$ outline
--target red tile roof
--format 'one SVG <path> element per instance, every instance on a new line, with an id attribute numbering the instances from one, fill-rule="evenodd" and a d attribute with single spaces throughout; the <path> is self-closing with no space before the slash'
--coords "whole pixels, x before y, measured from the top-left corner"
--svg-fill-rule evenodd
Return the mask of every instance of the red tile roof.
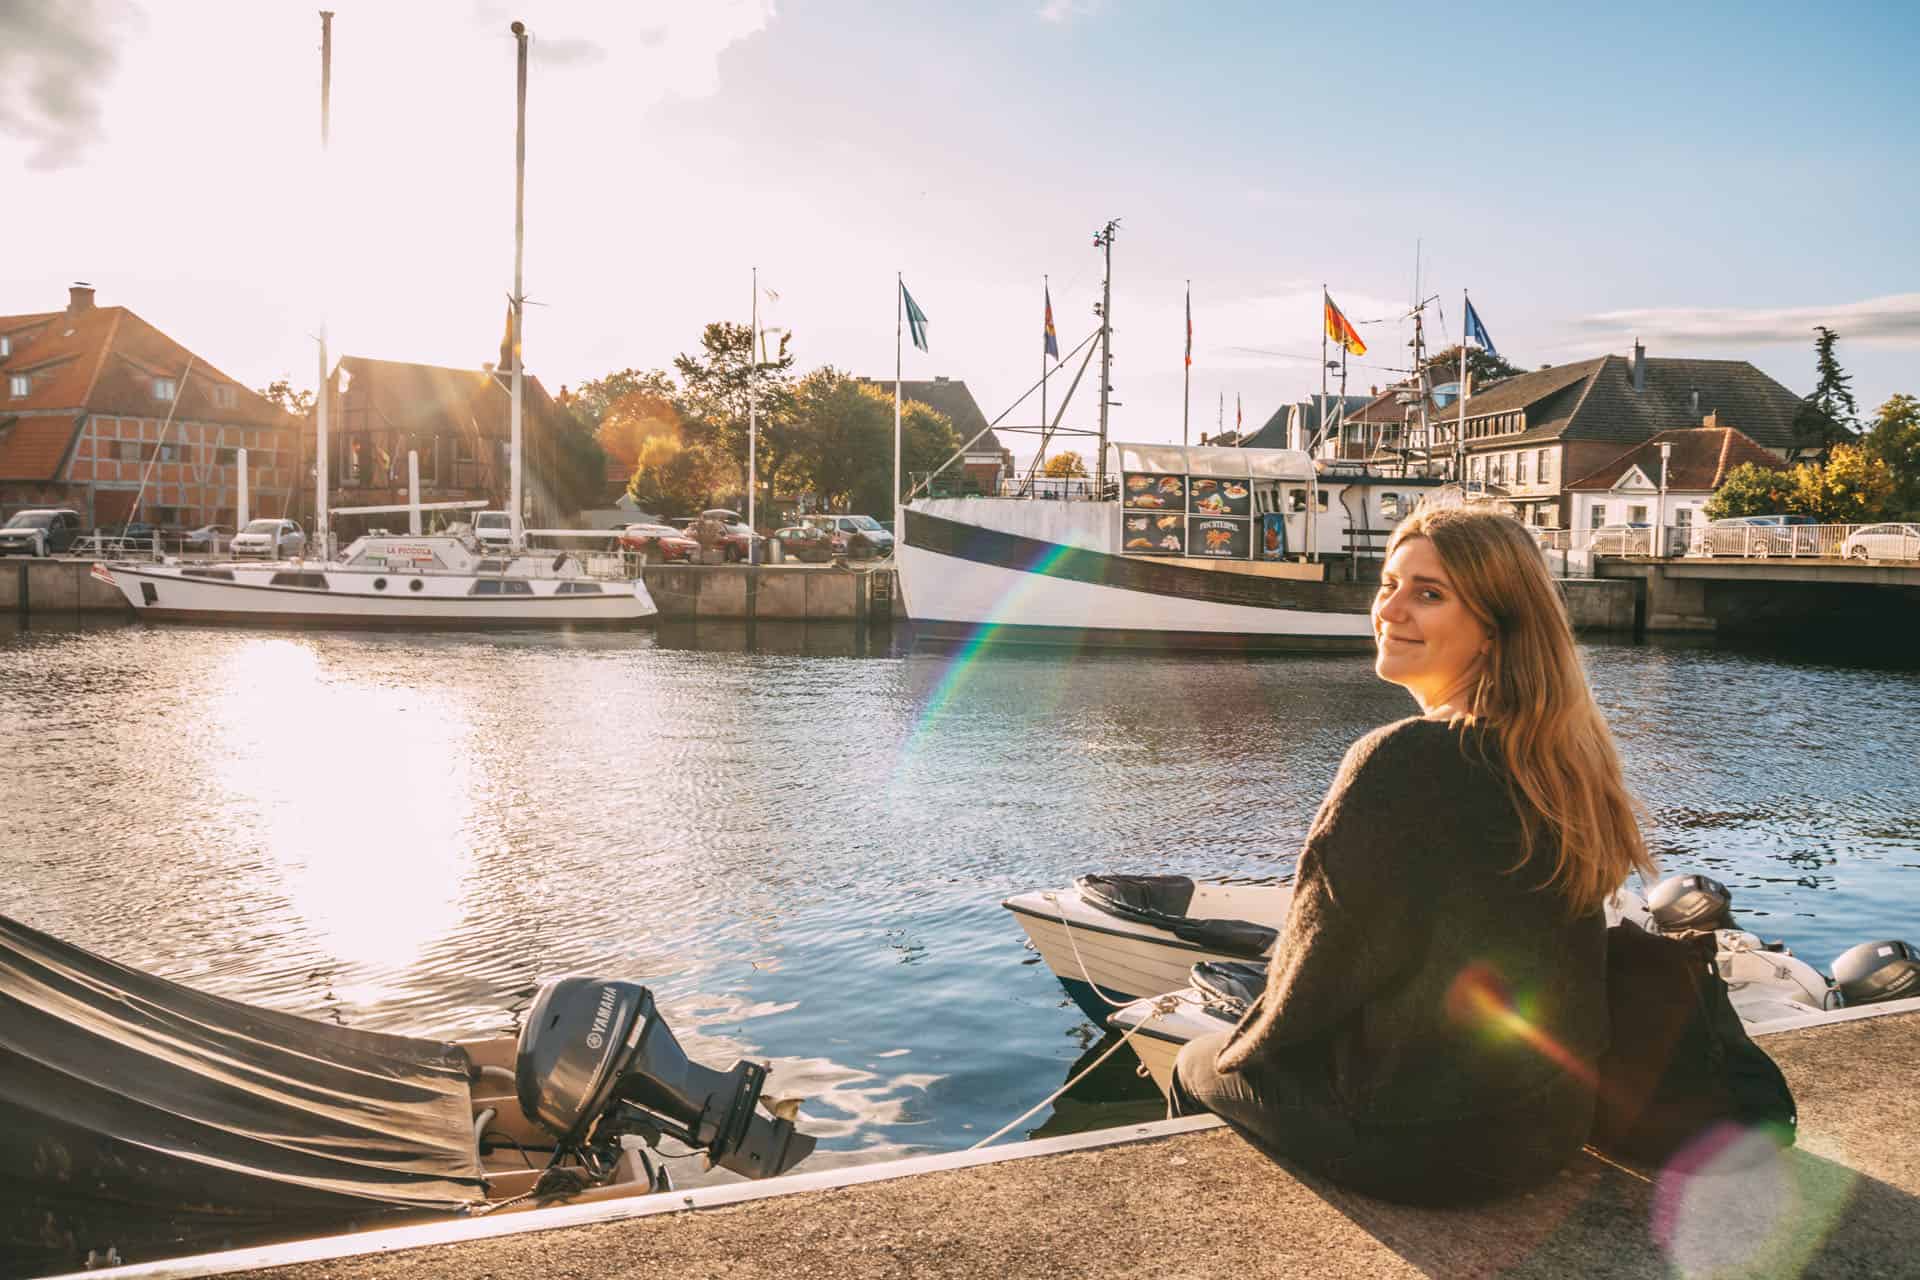
<path id="1" fill-rule="evenodd" d="M 1636 465 L 1656 486 L 1660 478 L 1660 444 L 1665 441 L 1673 446 L 1668 462 L 1667 483 L 1668 491 L 1707 492 L 1717 490 L 1729 471 L 1748 461 L 1775 469 L 1786 469 L 1783 461 L 1736 428 L 1715 426 L 1663 431 L 1565 487 L 1569 490 L 1608 491 Z"/>
<path id="2" fill-rule="evenodd" d="M 11 352 L 0 360 L 0 392 L 10 393 L 11 376 L 25 374 L 33 379 L 27 396 L 0 395 L 0 479 L 54 480 L 75 434 L 88 413 L 165 419 L 171 407 L 176 421 L 248 426 L 291 427 L 294 423 L 277 407 L 166 336 L 125 307 L 85 307 L 54 312 L 0 316 L 0 334 L 11 338 Z M 176 406 L 154 396 L 155 377 L 173 378 L 179 391 Z M 49 441 L 59 436 L 57 450 Z"/>

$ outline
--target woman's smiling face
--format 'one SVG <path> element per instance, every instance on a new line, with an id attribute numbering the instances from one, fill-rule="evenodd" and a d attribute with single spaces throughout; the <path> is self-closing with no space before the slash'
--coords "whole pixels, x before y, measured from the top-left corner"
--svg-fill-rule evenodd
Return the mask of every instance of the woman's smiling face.
<path id="1" fill-rule="evenodd" d="M 1490 632 L 1464 605 L 1430 539 L 1412 536 L 1400 544 L 1388 559 L 1370 614 L 1377 648 L 1376 673 L 1382 679 L 1406 688 L 1429 714 L 1467 691 L 1491 644 Z"/>

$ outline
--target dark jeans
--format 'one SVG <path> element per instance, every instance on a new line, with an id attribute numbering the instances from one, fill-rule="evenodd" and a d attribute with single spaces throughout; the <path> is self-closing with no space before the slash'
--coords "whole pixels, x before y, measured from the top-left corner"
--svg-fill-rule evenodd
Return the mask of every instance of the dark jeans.
<path id="1" fill-rule="evenodd" d="M 1213 1064 L 1229 1033 L 1223 1031 L 1188 1042 L 1176 1061 L 1169 1101 L 1172 1116 L 1215 1113 L 1267 1153 L 1354 1191 L 1384 1199 L 1417 1204 L 1460 1204 L 1486 1200 L 1545 1183 L 1577 1152 L 1584 1141 L 1590 1117 L 1562 1106 L 1466 1125 L 1445 1119 L 1428 1128 L 1357 1126 L 1335 1094 L 1321 1051 L 1257 1061 L 1234 1073 L 1217 1072 Z"/>

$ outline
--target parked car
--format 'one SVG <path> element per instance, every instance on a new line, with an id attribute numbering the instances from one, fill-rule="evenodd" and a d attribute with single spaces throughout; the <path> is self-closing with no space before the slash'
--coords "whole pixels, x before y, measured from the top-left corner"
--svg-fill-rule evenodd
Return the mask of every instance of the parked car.
<path id="1" fill-rule="evenodd" d="M 827 530 L 815 525 L 797 525 L 780 528 L 773 536 L 780 544 L 784 558 L 809 563 L 821 563 L 829 561 L 841 553 L 841 549 Z"/>
<path id="2" fill-rule="evenodd" d="M 1764 557 L 1772 555 L 1813 555 L 1819 552 L 1818 531 L 1812 528 L 1817 522 L 1809 515 L 1767 514 L 1725 518 L 1712 521 L 1700 535 L 1699 554 L 1706 556 L 1724 555 Z"/>
<path id="3" fill-rule="evenodd" d="M 511 546 L 511 523 L 509 513 L 502 511 L 481 511 L 475 514 L 471 530 L 484 551 L 505 551 Z"/>
<path id="4" fill-rule="evenodd" d="M 821 513 L 804 516 L 802 522 L 826 529 L 843 552 L 853 558 L 881 558 L 893 554 L 894 536 L 872 516 L 862 515 Z"/>
<path id="5" fill-rule="evenodd" d="M 216 554 L 232 537 L 235 531 L 232 527 L 216 524 L 207 524 L 190 531 L 182 536 L 182 545 L 186 550 Z"/>
<path id="6" fill-rule="evenodd" d="M 1595 554 L 1645 556 L 1651 554 L 1653 534 L 1652 526 L 1645 522 L 1628 522 L 1600 526 L 1591 530 L 1587 548 Z"/>
<path id="7" fill-rule="evenodd" d="M 23 555 L 43 557 L 67 552 L 80 535 L 82 521 L 77 512 L 71 509 L 31 509 L 18 512 L 0 526 L 0 555 Z"/>
<path id="8" fill-rule="evenodd" d="M 764 542 L 764 535 L 756 534 L 747 526 L 738 513 L 728 509 L 708 509 L 688 528 L 688 536 L 693 537 L 702 547 L 719 546 L 728 562 L 746 561 L 755 542 Z"/>
<path id="9" fill-rule="evenodd" d="M 636 554 L 643 563 L 669 563 L 691 561 L 699 548 L 698 542 L 672 527 L 664 524 L 635 523 L 624 526 L 617 537 L 621 550 Z"/>
<path id="10" fill-rule="evenodd" d="M 1860 527 L 1842 541 L 1840 555 L 1850 560 L 1885 559 L 1920 560 L 1920 523 L 1891 522 Z"/>
<path id="11" fill-rule="evenodd" d="M 269 559 L 281 559 L 304 555 L 307 537 L 295 522 L 287 519 L 262 518 L 250 521 L 244 528 L 233 536 L 230 546 L 231 554 L 236 557 L 259 556 Z"/>

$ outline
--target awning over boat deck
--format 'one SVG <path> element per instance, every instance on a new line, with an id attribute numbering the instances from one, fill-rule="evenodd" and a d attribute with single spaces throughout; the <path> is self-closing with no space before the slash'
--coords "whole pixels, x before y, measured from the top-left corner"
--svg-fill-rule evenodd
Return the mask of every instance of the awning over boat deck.
<path id="1" fill-rule="evenodd" d="M 128 1261 L 298 1225 L 359 1220 L 393 1209 L 457 1211 L 484 1199 L 472 1123 L 468 1056 L 452 1044 L 350 1030 L 211 996 L 106 960 L 0 916 L 0 1256 L 60 1262 L 114 1245 Z"/>
<path id="2" fill-rule="evenodd" d="M 1160 444 L 1138 444 L 1110 442 L 1108 471 L 1153 474 L 1190 475 L 1237 479 L 1306 480 L 1313 472 L 1311 460 L 1305 451 L 1291 450 Z"/>

